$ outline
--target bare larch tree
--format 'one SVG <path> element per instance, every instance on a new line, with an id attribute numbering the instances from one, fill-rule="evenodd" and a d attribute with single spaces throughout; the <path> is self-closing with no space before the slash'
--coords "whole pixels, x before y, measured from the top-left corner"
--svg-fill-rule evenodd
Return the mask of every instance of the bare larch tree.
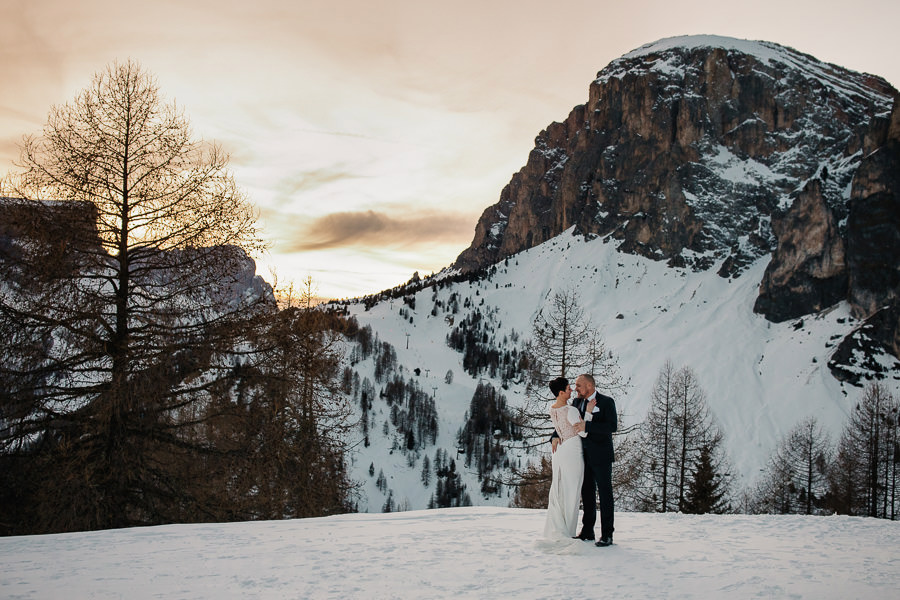
<path id="1" fill-rule="evenodd" d="M 55 522 L 45 527 L 56 530 L 120 526 L 176 520 L 197 512 L 196 474 L 173 464 L 203 451 L 206 443 L 193 443 L 183 432 L 198 427 L 187 415 L 201 415 L 218 378 L 234 367 L 235 340 L 252 314 L 272 311 L 271 293 L 253 279 L 254 267 L 248 253 L 262 249 L 253 211 L 227 169 L 228 157 L 220 147 L 195 140 L 187 119 L 175 104 L 163 100 L 155 79 L 135 62 L 129 61 L 107 67 L 70 103 L 52 108 L 42 134 L 25 138 L 12 187 L 20 201 L 9 201 L 8 239 L 0 259 L 3 293 L 0 297 L 0 327 L 23 342 L 6 350 L 0 368 L 3 383 L 2 434 L 5 455 L 44 453 L 49 467 L 35 511 Z"/>

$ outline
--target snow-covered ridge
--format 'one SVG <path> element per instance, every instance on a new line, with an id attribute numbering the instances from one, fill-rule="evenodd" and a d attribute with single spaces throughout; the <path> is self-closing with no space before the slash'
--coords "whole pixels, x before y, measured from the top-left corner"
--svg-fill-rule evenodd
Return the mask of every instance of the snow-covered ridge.
<path id="1" fill-rule="evenodd" d="M 774 59 L 779 59 L 785 52 L 792 51 L 788 48 L 771 42 L 735 38 L 713 35 L 689 35 L 664 38 L 644 45 L 623 55 L 622 59 L 629 59 L 664 52 L 676 48 L 691 50 L 698 48 L 719 48 L 727 50 L 734 50 L 754 56 L 768 63 Z"/>
<path id="2" fill-rule="evenodd" d="M 776 43 L 702 35 L 665 38 L 632 51 L 604 66 L 590 86 L 588 101 L 575 107 L 565 121 L 551 123 L 537 138 L 526 165 L 511 179 L 499 202 L 481 215 L 472 244 L 458 257 L 456 265 L 465 270 L 481 268 L 560 233 L 563 226 L 576 222 L 581 232 L 618 236 L 624 250 L 704 269 L 728 255 L 727 274 L 738 275 L 746 264 L 777 250 L 777 239 L 770 225 L 772 217 L 783 217 L 812 180 L 844 237 L 853 175 L 881 133 L 898 92 L 880 77 L 853 72 Z M 683 231 L 665 225 L 686 206 L 691 222 Z M 646 219 L 633 221 L 638 204 Z M 553 215 L 570 215 L 562 221 Z"/>
<path id="3" fill-rule="evenodd" d="M 854 72 L 839 66 L 822 62 L 812 56 L 773 42 L 742 39 L 711 35 L 693 35 L 666 38 L 644 45 L 625 54 L 613 62 L 598 75 L 598 81 L 621 76 L 630 71 L 634 59 L 669 53 L 676 50 L 689 51 L 702 48 L 719 49 L 737 52 L 754 57 L 766 66 L 773 67 L 781 64 L 802 71 L 843 95 L 859 95 L 882 102 L 886 111 L 890 109 L 893 98 L 876 90 L 865 82 L 873 76 Z M 649 66 L 649 70 L 672 72 L 682 66 L 679 60 L 656 60 Z"/>

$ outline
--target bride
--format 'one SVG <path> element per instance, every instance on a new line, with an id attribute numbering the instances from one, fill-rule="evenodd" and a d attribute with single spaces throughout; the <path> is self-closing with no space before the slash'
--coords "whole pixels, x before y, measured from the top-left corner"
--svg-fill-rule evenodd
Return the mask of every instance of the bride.
<path id="1" fill-rule="evenodd" d="M 581 437 L 585 434 L 576 433 L 574 425 L 583 421 L 578 409 L 568 404 L 572 391 L 567 379 L 560 377 L 550 382 L 549 386 L 556 399 L 549 409 L 549 414 L 554 427 L 561 441 L 552 454 L 552 480 L 548 502 L 548 508 L 544 531 L 544 536 L 548 541 L 555 540 L 571 542 L 576 533 L 579 505 L 584 472 Z M 587 415 L 592 412 L 594 400 L 587 407 Z"/>

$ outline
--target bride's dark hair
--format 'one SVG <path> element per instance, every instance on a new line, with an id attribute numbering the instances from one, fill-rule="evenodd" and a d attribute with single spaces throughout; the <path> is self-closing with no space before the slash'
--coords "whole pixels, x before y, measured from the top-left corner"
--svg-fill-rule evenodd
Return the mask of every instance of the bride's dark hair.
<path id="1" fill-rule="evenodd" d="M 563 377 L 558 377 L 550 382 L 549 385 L 550 390 L 553 394 L 555 398 L 563 391 L 568 387 L 569 383 L 567 379 Z"/>

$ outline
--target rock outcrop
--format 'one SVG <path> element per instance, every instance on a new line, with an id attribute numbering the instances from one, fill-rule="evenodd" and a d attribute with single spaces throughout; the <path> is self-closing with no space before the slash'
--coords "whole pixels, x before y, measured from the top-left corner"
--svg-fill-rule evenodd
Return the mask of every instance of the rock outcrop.
<path id="1" fill-rule="evenodd" d="M 897 92 L 881 78 L 852 72 L 775 44 L 699 36 L 666 40 L 640 48 L 605 67 L 590 86 L 588 103 L 575 107 L 565 122 L 552 124 L 538 135 L 525 167 L 515 174 L 495 205 L 487 208 L 479 220 L 471 246 L 458 257 L 455 266 L 465 271 L 479 268 L 552 238 L 573 225 L 578 233 L 607 236 L 623 250 L 703 270 L 719 263 L 722 276 L 738 275 L 745 264 L 777 249 L 778 241 L 770 220 L 784 217 L 811 179 L 820 180 L 821 199 L 832 214 L 838 232 L 844 234 L 851 180 L 863 157 L 863 148 L 881 126 Z"/>
<path id="2" fill-rule="evenodd" d="M 843 239 L 839 232 L 836 215 L 823 199 L 823 183 L 815 178 L 807 184 L 786 213 L 772 216 L 772 228 L 777 240 L 777 247 L 761 282 L 759 295 L 755 304 L 755 310 L 778 322 L 822 310 L 846 298 L 848 280 Z"/>
<path id="3" fill-rule="evenodd" d="M 854 176 L 849 211 L 847 241 L 847 259 L 850 276 L 849 300 L 856 314 L 861 317 L 871 314 L 886 305 L 894 303 L 900 298 L 900 102 L 896 102 L 892 114 L 892 125 L 883 141 L 876 139 L 867 150 L 866 155 Z"/>
<path id="4" fill-rule="evenodd" d="M 498 203 L 486 209 L 478 221 L 472 245 L 460 254 L 454 266 L 464 272 L 484 267 L 571 229 L 578 234 L 602 236 L 624 251 L 694 269 L 716 268 L 722 277 L 738 277 L 749 263 L 771 254 L 771 261 L 761 282 L 755 310 L 774 322 L 797 318 L 848 299 L 857 318 L 865 319 L 900 298 L 900 120 L 896 90 L 880 77 L 853 72 L 776 44 L 706 36 L 665 39 L 638 49 L 609 64 L 590 85 L 588 103 L 575 107 L 564 122 L 554 123 L 539 134 L 527 162 L 503 190 Z"/>
<path id="5" fill-rule="evenodd" d="M 847 229 L 846 254 L 848 278 L 848 300 L 854 315 L 864 321 L 865 338 L 886 348 L 896 357 L 900 358 L 900 99 L 894 105 L 888 125 L 882 128 L 883 136 L 873 135 L 866 146 L 866 154 L 853 179 Z M 853 351 L 859 343 L 848 336 L 838 348 L 835 361 L 841 365 L 853 365 Z"/>

